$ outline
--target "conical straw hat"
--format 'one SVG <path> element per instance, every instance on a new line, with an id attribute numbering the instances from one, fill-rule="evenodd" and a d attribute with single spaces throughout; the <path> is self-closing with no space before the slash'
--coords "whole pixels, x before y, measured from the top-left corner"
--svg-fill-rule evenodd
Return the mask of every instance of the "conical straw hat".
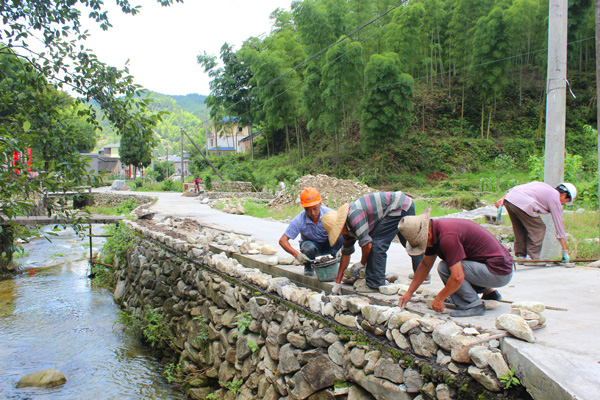
<path id="1" fill-rule="evenodd" d="M 349 207 L 349 202 L 340 207 L 337 211 L 331 211 L 325 214 L 321 217 L 321 221 L 323 226 L 328 233 L 328 235 L 330 246 L 334 246 L 340 235 L 345 223 L 348 215 Z"/>
<path id="2" fill-rule="evenodd" d="M 398 227 L 399 233 L 407 240 L 406 249 L 407 253 L 412 256 L 422 255 L 425 252 L 428 236 L 430 217 L 430 206 L 421 215 L 415 216 L 406 216 L 400 220 Z"/>

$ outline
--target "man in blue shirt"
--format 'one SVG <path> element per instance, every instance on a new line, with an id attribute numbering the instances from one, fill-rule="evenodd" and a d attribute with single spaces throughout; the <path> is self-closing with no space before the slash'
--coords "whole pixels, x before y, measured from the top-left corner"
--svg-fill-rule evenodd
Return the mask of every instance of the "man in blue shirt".
<path id="1" fill-rule="evenodd" d="M 300 264 L 304 264 L 304 275 L 309 276 L 315 275 L 312 264 L 316 256 L 332 254 L 333 256 L 340 249 L 343 242 L 341 237 L 332 247 L 329 243 L 328 235 L 323 226 L 320 219 L 322 215 L 332 210 L 325 206 L 321 205 L 322 200 L 320 194 L 315 188 L 310 187 L 303 190 L 300 197 L 304 211 L 298 214 L 292 221 L 278 242 L 284 250 L 295 257 Z M 289 241 L 295 239 L 300 233 L 300 251 L 295 250 L 291 245 Z"/>

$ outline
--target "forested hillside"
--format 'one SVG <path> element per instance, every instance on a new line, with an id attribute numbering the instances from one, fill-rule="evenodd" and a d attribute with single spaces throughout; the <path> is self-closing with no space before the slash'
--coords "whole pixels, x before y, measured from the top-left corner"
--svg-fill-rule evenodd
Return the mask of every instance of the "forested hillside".
<path id="1" fill-rule="evenodd" d="M 266 37 L 250 37 L 239 50 L 225 43 L 219 55 L 200 54 L 200 61 L 213 78 L 208 99 L 211 118 L 217 122 L 226 116 L 246 121 L 262 132 L 254 157 L 269 167 L 262 173 L 243 158 L 219 161 L 231 176 L 253 180 L 259 186 L 275 179 L 291 179 L 306 173 L 326 173 L 340 177 L 352 176 L 372 185 L 419 184 L 429 174 L 477 171 L 483 168 L 493 168 L 499 157 L 511 168 L 526 168 L 531 156 L 543 154 L 548 23 L 548 2 L 540 0 L 417 0 L 398 2 L 388 0 L 307 0 L 294 2 L 290 11 L 279 9 L 272 13 L 273 29 Z M 572 92 L 567 101 L 567 151 L 581 157 L 583 164 L 578 173 L 594 173 L 597 160 L 594 135 L 587 134 L 583 126 L 596 126 L 594 23 L 594 3 L 590 0 L 569 1 L 568 78 Z M 592 181 L 591 176 L 579 177 Z"/>
<path id="2" fill-rule="evenodd" d="M 150 92 L 153 101 L 148 108 L 154 112 L 167 112 L 163 115 L 162 120 L 155 129 L 156 135 L 158 142 L 153 154 L 163 156 L 166 152 L 166 146 L 168 146 L 170 152 L 179 151 L 180 130 L 182 128 L 192 135 L 199 146 L 204 143 L 205 138 L 204 133 L 204 126 L 202 122 L 207 120 L 208 116 L 208 109 L 204 101 L 206 96 L 195 94 L 189 94 L 184 96 L 170 95 L 166 95 L 154 92 Z M 111 143 L 119 142 L 120 138 L 107 121 L 102 121 L 100 125 L 104 128 L 99 134 L 96 147 L 96 151 L 100 149 L 105 145 Z"/>

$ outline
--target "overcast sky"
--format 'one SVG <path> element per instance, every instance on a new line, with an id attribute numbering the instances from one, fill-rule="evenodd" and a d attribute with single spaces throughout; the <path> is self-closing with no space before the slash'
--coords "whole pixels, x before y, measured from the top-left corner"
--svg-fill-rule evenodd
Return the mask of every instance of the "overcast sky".
<path id="1" fill-rule="evenodd" d="M 155 0 L 137 1 L 143 4 L 141 12 L 134 16 L 124 14 L 110 0 L 106 1 L 109 19 L 113 27 L 105 32 L 90 24 L 88 29 L 92 35 L 86 42 L 101 61 L 121 69 L 129 59 L 129 71 L 135 78 L 135 82 L 152 91 L 170 95 L 182 95 L 193 93 L 209 95 L 209 78 L 197 61 L 197 56 L 204 51 L 217 57 L 224 42 L 232 44 L 235 50 L 239 50 L 244 40 L 250 37 L 269 33 L 272 25 L 269 16 L 276 8 L 290 10 L 291 0 L 188 0 L 184 3 L 177 3 L 169 7 L 161 7 Z"/>

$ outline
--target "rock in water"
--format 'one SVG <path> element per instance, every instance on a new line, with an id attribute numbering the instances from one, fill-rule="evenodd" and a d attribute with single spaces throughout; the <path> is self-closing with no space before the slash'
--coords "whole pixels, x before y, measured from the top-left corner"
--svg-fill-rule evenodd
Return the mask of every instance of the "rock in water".
<path id="1" fill-rule="evenodd" d="M 54 369 L 47 369 L 40 371 L 29 374 L 21 378 L 17 384 L 16 388 L 29 387 L 51 387 L 61 385 L 66 382 L 66 378 L 62 372 L 58 370 Z"/>

